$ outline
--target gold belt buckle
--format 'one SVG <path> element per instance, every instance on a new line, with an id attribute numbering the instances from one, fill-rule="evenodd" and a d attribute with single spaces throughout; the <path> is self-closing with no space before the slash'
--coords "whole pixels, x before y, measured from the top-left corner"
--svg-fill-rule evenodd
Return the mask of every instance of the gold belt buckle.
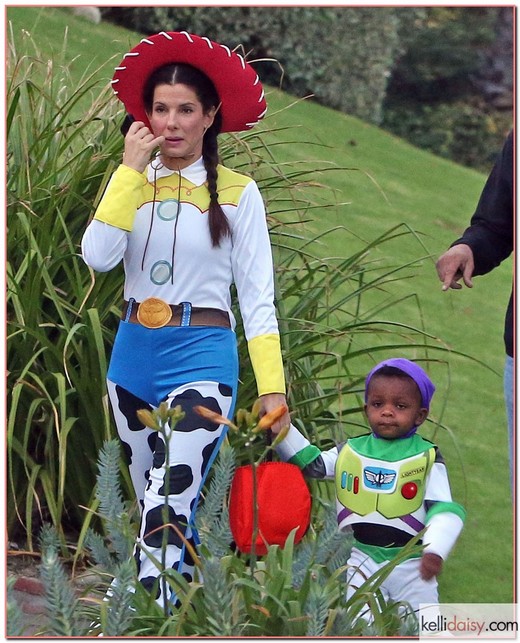
<path id="1" fill-rule="evenodd" d="M 154 297 L 146 299 L 140 303 L 137 312 L 137 318 L 140 324 L 151 329 L 160 328 L 168 324 L 172 316 L 172 310 L 169 304 L 158 298 L 152 298 Z"/>

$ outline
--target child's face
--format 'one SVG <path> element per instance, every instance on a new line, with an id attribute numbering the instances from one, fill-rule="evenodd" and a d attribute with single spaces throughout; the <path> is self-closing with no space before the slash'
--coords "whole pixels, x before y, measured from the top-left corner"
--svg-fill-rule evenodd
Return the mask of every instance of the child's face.
<path id="1" fill-rule="evenodd" d="M 409 377 L 396 377 L 376 374 L 371 378 L 367 394 L 367 402 L 364 408 L 372 431 L 379 436 L 386 439 L 395 439 L 406 435 L 414 426 L 418 426 L 423 423 L 427 416 L 427 409 L 422 407 L 420 393 L 416 383 Z"/>

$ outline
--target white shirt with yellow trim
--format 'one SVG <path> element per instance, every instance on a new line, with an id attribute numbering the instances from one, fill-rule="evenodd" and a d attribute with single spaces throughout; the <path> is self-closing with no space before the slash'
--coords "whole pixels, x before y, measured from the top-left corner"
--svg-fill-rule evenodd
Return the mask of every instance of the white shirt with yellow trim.
<path id="1" fill-rule="evenodd" d="M 82 239 L 82 254 L 85 262 L 95 270 L 103 272 L 110 270 L 123 261 L 125 274 L 124 298 L 140 302 L 149 297 L 158 297 L 171 304 L 188 301 L 195 307 L 219 308 L 228 312 L 234 329 L 236 323 L 231 311 L 231 283 L 235 284 L 259 394 L 285 391 L 278 327 L 275 310 L 272 254 L 264 204 L 256 183 L 251 178 L 218 165 L 218 185 L 219 201 L 231 227 L 231 237 L 224 237 L 219 247 L 212 247 L 208 222 L 209 193 L 205 184 L 206 172 L 201 158 L 180 172 L 170 170 L 154 159 L 143 174 L 122 165 L 114 172 L 95 214 Z"/>

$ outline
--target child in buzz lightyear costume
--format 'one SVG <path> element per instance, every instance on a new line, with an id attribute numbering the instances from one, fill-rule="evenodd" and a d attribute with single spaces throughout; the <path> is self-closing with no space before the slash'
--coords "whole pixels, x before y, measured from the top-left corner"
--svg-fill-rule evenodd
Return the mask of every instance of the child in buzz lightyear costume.
<path id="1" fill-rule="evenodd" d="M 421 603 L 438 603 L 437 575 L 461 532 L 465 515 L 463 507 L 452 500 L 445 464 L 436 445 L 416 434 L 417 429 L 426 419 L 435 387 L 423 369 L 415 363 L 403 358 L 394 358 L 381 362 L 367 375 L 365 390 L 365 411 L 372 433 L 349 439 L 343 444 L 323 452 L 313 445 L 291 424 L 288 435 L 277 445 L 277 452 L 283 460 L 299 465 L 307 476 L 318 478 L 335 478 L 338 523 L 341 530 L 352 527 L 355 542 L 349 561 L 347 597 L 397 555 L 409 541 L 426 527 L 422 542 L 422 554 L 413 554 L 395 567 L 380 587 L 385 600 L 409 603 L 415 611 Z"/>

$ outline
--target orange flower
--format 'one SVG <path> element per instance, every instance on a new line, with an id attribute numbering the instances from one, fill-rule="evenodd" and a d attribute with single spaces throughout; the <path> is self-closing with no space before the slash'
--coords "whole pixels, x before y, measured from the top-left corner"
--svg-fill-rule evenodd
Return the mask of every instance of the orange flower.
<path id="1" fill-rule="evenodd" d="M 287 406 L 281 405 L 275 409 L 265 414 L 259 421 L 256 428 L 257 430 L 269 429 L 272 425 L 275 422 L 283 416 L 287 411 Z"/>
<path id="2" fill-rule="evenodd" d="M 193 407 L 195 412 L 204 418 L 212 421 L 217 424 L 223 424 L 231 428 L 235 429 L 237 428 L 230 420 L 215 412 L 203 406 L 198 405 Z"/>
<path id="3" fill-rule="evenodd" d="M 271 614 L 268 609 L 263 606 L 254 604 L 251 604 L 251 608 L 259 611 L 267 617 L 270 618 Z"/>
<path id="4" fill-rule="evenodd" d="M 143 425 L 147 427 L 155 430 L 159 430 L 159 426 L 157 421 L 154 415 L 150 410 L 146 409 L 139 409 L 136 413 L 139 420 Z"/>

